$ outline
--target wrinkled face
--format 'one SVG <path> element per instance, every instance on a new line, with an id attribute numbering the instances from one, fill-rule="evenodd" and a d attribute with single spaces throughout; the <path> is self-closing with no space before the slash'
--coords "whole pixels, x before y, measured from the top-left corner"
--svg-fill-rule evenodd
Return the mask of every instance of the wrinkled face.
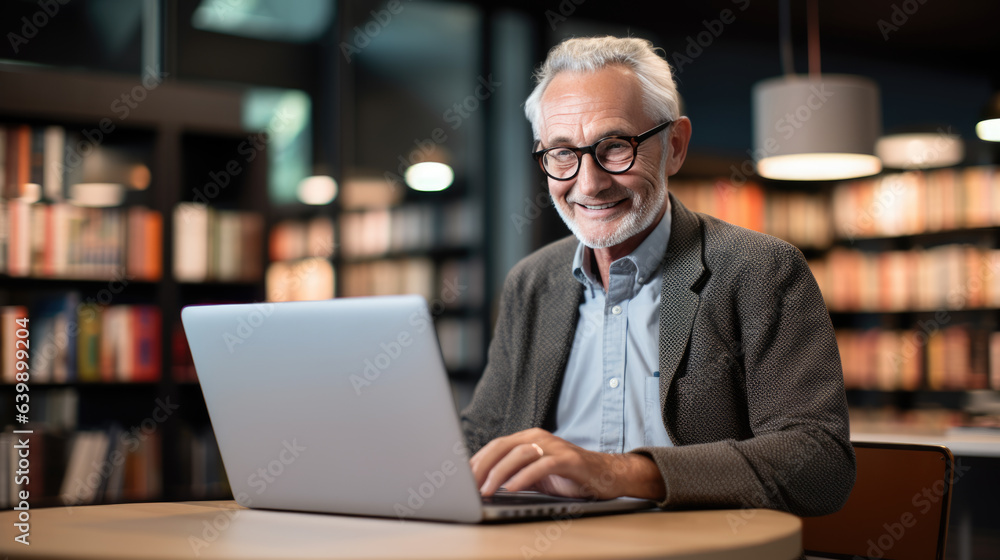
<path id="1" fill-rule="evenodd" d="M 548 177 L 548 188 L 559 214 L 576 237 L 591 248 L 613 247 L 646 230 L 662 216 L 666 207 L 667 191 L 662 166 L 662 144 L 666 135 L 665 131 L 639 145 L 635 163 L 629 171 L 616 175 L 607 173 L 596 163 L 591 155 L 584 155 L 577 177 L 563 182 Z M 644 112 L 638 78 L 624 67 L 610 66 L 595 72 L 560 72 L 550 83 L 541 98 L 540 149 L 561 146 L 581 147 L 590 145 L 602 138 L 613 135 L 632 136 L 646 131 L 661 123 L 652 121 Z"/>

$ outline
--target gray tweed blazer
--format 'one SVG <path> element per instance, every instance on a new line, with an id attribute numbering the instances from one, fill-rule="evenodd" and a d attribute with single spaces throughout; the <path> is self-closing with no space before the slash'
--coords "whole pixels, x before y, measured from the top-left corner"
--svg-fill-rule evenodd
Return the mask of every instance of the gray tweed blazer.
<path id="1" fill-rule="evenodd" d="M 687 209 L 671 193 L 672 231 L 663 263 L 659 342 L 660 396 L 663 423 L 674 446 L 632 449 L 656 462 L 667 488 L 663 508 L 720 507 L 767 507 L 804 515 L 823 515 L 840 509 L 854 484 L 855 467 L 840 360 L 830 318 L 817 285 L 800 250 L 785 242 Z M 575 331 L 583 288 L 570 274 L 577 239 L 570 236 L 538 250 L 518 263 L 506 277 L 487 365 L 469 406 L 461 413 L 462 426 L 472 453 L 496 437 L 535 427 L 554 430 L 556 406 Z"/>

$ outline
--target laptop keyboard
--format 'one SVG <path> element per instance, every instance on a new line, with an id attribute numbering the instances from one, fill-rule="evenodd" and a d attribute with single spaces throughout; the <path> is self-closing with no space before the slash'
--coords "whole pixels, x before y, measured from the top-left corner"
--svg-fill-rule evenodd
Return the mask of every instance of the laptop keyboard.
<path id="1" fill-rule="evenodd" d="M 481 497 L 483 504 L 494 505 L 530 505 L 548 503 L 580 503 L 587 502 L 588 500 L 565 497 L 553 496 L 541 493 L 527 492 L 498 492 L 492 496 L 485 496 Z"/>

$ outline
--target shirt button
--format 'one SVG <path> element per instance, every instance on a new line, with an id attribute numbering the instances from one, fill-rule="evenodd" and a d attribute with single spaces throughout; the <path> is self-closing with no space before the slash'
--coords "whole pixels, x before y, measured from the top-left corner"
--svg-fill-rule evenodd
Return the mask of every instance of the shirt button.
<path id="1" fill-rule="evenodd" d="M 641 284 L 645 282 L 645 281 L 644 277 L 639 277 L 638 279 L 638 283 Z"/>
<path id="2" fill-rule="evenodd" d="M 622 307 L 617 305 L 612 308 L 612 312 L 614 315 L 618 315 L 622 313 Z"/>
<path id="3" fill-rule="evenodd" d="M 619 384 L 619 380 L 616 378 L 612 378 L 609 382 L 609 386 L 613 389 L 617 388 Z"/>

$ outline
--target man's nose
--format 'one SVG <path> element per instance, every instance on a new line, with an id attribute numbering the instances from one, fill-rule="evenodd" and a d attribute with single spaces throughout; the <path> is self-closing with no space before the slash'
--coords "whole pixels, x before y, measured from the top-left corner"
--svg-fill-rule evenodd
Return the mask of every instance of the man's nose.
<path id="1" fill-rule="evenodd" d="M 576 178 L 576 186 L 579 192 L 585 196 L 594 197 L 609 186 L 611 182 L 611 178 L 609 174 L 601 168 L 592 154 L 584 154 L 581 160 L 580 169 Z"/>

